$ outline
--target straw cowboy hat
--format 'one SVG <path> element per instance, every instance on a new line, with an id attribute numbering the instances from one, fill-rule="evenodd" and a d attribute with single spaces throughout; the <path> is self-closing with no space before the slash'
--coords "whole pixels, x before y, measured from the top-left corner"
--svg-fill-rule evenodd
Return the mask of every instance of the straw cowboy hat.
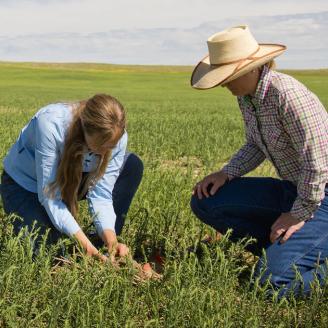
<path id="1" fill-rule="evenodd" d="M 281 54 L 286 50 L 286 46 L 278 44 L 258 44 L 252 35 L 247 25 L 230 28 L 212 35 L 207 41 L 209 53 L 195 68 L 191 77 L 191 86 L 197 89 L 209 89 L 229 82 L 249 72 L 255 68 L 263 65 Z"/>

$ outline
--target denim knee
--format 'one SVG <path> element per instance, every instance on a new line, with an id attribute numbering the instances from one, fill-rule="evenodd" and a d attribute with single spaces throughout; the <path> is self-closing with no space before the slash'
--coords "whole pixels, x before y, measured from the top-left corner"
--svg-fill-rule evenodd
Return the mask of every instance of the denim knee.
<path id="1" fill-rule="evenodd" d="M 263 285 L 267 283 L 268 282 L 270 282 L 272 286 L 276 289 L 278 289 L 282 287 L 291 283 L 295 278 L 288 277 L 287 273 L 282 271 L 280 267 L 272 267 L 272 268 L 263 261 L 263 259 L 259 259 L 256 270 L 256 276 L 260 278 L 260 284 Z"/>
<path id="2" fill-rule="evenodd" d="M 197 196 L 193 195 L 191 198 L 190 205 L 191 209 L 196 216 L 203 222 L 207 224 L 209 224 L 209 220 L 208 217 L 209 211 L 207 210 L 203 200 L 200 200 Z"/>
<path id="3" fill-rule="evenodd" d="M 197 217 L 199 216 L 198 213 L 199 209 L 198 208 L 198 200 L 197 196 L 193 195 L 192 196 L 190 202 L 190 207 L 192 211 Z"/>

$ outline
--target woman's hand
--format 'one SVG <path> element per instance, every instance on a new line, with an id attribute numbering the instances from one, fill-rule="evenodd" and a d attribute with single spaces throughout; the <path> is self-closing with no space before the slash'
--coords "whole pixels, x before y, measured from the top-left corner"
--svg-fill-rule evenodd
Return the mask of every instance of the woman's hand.
<path id="1" fill-rule="evenodd" d="M 102 238 L 104 242 L 108 249 L 108 253 L 110 254 L 111 261 L 114 262 L 116 257 L 123 258 L 127 257 L 129 254 L 129 248 L 124 244 L 117 241 L 116 233 L 113 230 L 107 229 L 103 231 L 103 233 Z"/>
<path id="2" fill-rule="evenodd" d="M 106 262 L 110 259 L 106 256 L 100 253 L 97 249 L 91 242 L 81 229 L 74 235 L 74 236 L 82 247 L 86 252 L 87 255 L 90 256 L 94 257 L 105 263 Z"/>
<path id="3" fill-rule="evenodd" d="M 129 249 L 125 244 L 121 243 L 117 243 L 117 244 L 112 247 L 111 248 L 111 252 L 106 255 L 104 255 L 97 251 L 96 252 L 96 253 L 92 255 L 94 256 L 104 263 L 110 261 L 111 264 L 116 268 L 118 268 L 120 259 L 122 259 L 126 258 L 129 254 Z M 118 256 L 119 260 L 116 260 Z"/>
<path id="4" fill-rule="evenodd" d="M 114 263 L 118 263 L 125 259 L 129 254 L 129 249 L 125 244 L 121 243 L 117 243 L 108 248 L 108 250 L 111 262 Z"/>
<path id="5" fill-rule="evenodd" d="M 123 258 L 129 255 L 129 249 L 127 245 L 122 243 L 117 243 L 116 248 L 116 250 L 115 255 L 120 257 Z"/>
<path id="6" fill-rule="evenodd" d="M 193 195 L 197 195 L 199 199 L 202 199 L 203 195 L 206 197 L 212 196 L 216 193 L 218 189 L 224 185 L 229 179 L 227 174 L 222 171 L 218 171 L 211 174 L 207 176 L 201 181 L 196 184 L 193 190 Z M 208 188 L 211 184 L 212 185 L 210 190 L 208 193 Z"/>
<path id="7" fill-rule="evenodd" d="M 97 252 L 94 256 L 98 258 L 101 261 L 105 263 L 110 260 L 111 263 L 116 266 L 118 264 L 117 261 L 117 257 L 121 259 L 126 258 L 129 254 L 129 249 L 125 244 L 121 243 L 117 243 L 116 245 L 111 248 L 111 252 L 109 254 L 105 255 L 104 255 L 99 252 Z"/>
<path id="8" fill-rule="evenodd" d="M 295 218 L 289 212 L 287 213 L 282 213 L 272 226 L 271 229 L 270 239 L 273 244 L 279 237 L 283 235 L 279 243 L 283 243 L 287 241 L 292 235 L 294 233 L 299 230 L 303 227 L 305 223 L 304 221 L 300 221 Z"/>
<path id="9" fill-rule="evenodd" d="M 95 255 L 94 253 L 94 257 L 98 258 L 101 262 L 105 263 L 109 261 L 110 260 L 108 256 L 104 255 L 99 252 L 98 251 Z"/>

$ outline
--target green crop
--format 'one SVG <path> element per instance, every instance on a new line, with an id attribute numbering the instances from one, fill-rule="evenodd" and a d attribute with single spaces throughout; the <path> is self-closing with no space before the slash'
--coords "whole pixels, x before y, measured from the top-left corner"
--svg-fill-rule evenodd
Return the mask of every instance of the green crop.
<path id="1" fill-rule="evenodd" d="M 53 258 L 59 245 L 49 249 L 41 248 L 40 253 L 33 259 L 29 240 L 23 233 L 13 237 L 10 222 L 13 217 L 5 215 L 0 204 L 0 327 L 326 327 L 328 319 L 327 291 L 313 287 L 313 293 L 309 299 L 277 300 L 274 296 L 268 300 L 265 291 L 266 287 L 259 287 L 252 274 L 257 259 L 245 251 L 246 239 L 235 245 L 226 238 L 210 246 L 199 245 L 199 240 L 206 234 L 213 235 L 213 231 L 195 218 L 189 207 L 192 187 L 203 176 L 221 167 L 242 144 L 244 139 L 243 124 L 235 98 L 222 88 L 205 91 L 194 91 L 189 84 L 191 67 L 156 67 L 74 64 L 25 64 L 1 63 L 0 68 L 0 124 L 1 141 L 0 156 L 2 160 L 20 130 L 40 107 L 51 102 L 79 100 L 97 93 L 108 93 L 118 98 L 127 109 L 129 141 L 129 150 L 136 153 L 143 159 L 145 167 L 143 180 L 130 209 L 122 236 L 137 259 L 142 262 L 149 261 L 156 250 L 162 251 L 166 259 L 162 280 L 136 284 L 133 279 L 133 271 L 129 265 L 117 271 L 84 256 L 75 247 L 70 264 L 56 265 Z M 295 71 L 289 72 L 314 91 L 328 109 L 328 70 L 315 71 Z M 276 176 L 272 166 L 266 161 L 251 175 Z M 86 204 L 82 202 L 81 211 L 82 227 L 90 225 Z M 201 247 L 197 255 L 187 253 L 188 247 Z M 67 249 L 72 249 L 72 242 L 65 241 Z"/>

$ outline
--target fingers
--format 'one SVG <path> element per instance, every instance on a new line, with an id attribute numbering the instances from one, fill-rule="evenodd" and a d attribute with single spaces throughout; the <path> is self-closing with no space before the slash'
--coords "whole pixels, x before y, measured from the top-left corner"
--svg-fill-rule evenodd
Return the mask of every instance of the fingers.
<path id="1" fill-rule="evenodd" d="M 202 182 L 197 183 L 194 188 L 193 191 L 193 195 L 195 195 L 196 194 L 199 199 L 201 199 L 203 198 L 203 194 L 207 197 L 209 197 L 207 190 L 207 187 L 209 183 L 206 181 L 200 181 Z M 204 189 L 205 187 L 205 191 Z"/>
<path id="2" fill-rule="evenodd" d="M 270 236 L 270 241 L 273 243 L 287 230 L 283 228 L 278 228 L 280 229 L 272 230 Z"/>
<path id="3" fill-rule="evenodd" d="M 201 185 L 201 190 L 202 192 L 205 196 L 207 198 L 210 196 L 208 192 L 208 189 L 207 189 L 209 185 L 211 182 L 211 181 L 207 179 L 207 180 L 204 181 Z"/>
<path id="4" fill-rule="evenodd" d="M 197 195 L 198 199 L 202 199 L 204 195 L 207 198 L 214 195 L 218 190 L 218 189 L 224 185 L 227 180 L 228 182 L 228 176 L 224 173 L 221 170 L 220 172 L 216 172 L 211 174 L 207 176 L 201 181 L 196 184 L 193 190 L 193 195 Z M 211 184 L 210 192 L 208 189 Z"/>
<path id="5" fill-rule="evenodd" d="M 293 234 L 304 226 L 305 222 L 303 221 L 300 222 L 296 219 L 289 213 L 282 213 L 279 217 L 274 223 L 271 228 L 270 239 L 270 240 L 273 244 L 279 237 L 282 237 L 280 241 L 280 243 L 285 243 Z"/>
<path id="6" fill-rule="evenodd" d="M 199 199 L 202 199 L 203 195 L 202 194 L 202 183 L 198 183 L 196 186 L 197 190 L 196 188 L 197 195 Z"/>
<path id="7" fill-rule="evenodd" d="M 284 235 L 280 241 L 280 243 L 283 243 L 287 241 L 292 235 L 292 234 L 297 230 L 293 228 L 289 228 Z"/>
<path id="8" fill-rule="evenodd" d="M 199 199 L 202 199 L 204 194 L 205 197 L 209 197 L 210 196 L 208 192 L 208 186 L 212 183 L 213 183 L 207 176 L 204 180 L 196 184 L 193 191 L 193 195 L 195 195 L 196 194 Z"/>
<path id="9" fill-rule="evenodd" d="M 198 196 L 198 195 L 197 191 L 199 183 L 196 183 L 196 184 L 193 188 L 192 194 L 195 195 L 197 194 L 197 198 Z"/>
<path id="10" fill-rule="evenodd" d="M 300 222 L 296 225 L 292 226 L 288 229 L 283 237 L 280 242 L 283 243 L 287 241 L 295 232 L 299 230 L 304 226 L 305 222 Z"/>
<path id="11" fill-rule="evenodd" d="M 109 259 L 107 256 L 103 255 L 102 256 L 101 254 L 100 259 L 103 263 L 106 263 Z"/>
<path id="12" fill-rule="evenodd" d="M 211 188 L 210 193 L 212 197 L 222 185 L 221 181 L 215 181 L 212 187 Z"/>
<path id="13" fill-rule="evenodd" d="M 270 240 L 273 244 L 287 229 L 284 225 L 282 221 L 281 216 L 274 222 L 274 223 L 271 227 Z"/>
<path id="14" fill-rule="evenodd" d="M 120 257 L 126 257 L 129 253 L 129 248 L 124 244 L 120 243 L 117 245 L 116 254 Z"/>
<path id="15" fill-rule="evenodd" d="M 288 228 L 281 228 L 276 230 L 272 230 L 270 237 L 271 242 L 274 243 L 281 235 L 282 237 L 279 243 L 285 243 L 295 232 L 299 230 L 299 228 L 294 226 L 292 226 Z"/>
<path id="16" fill-rule="evenodd" d="M 108 257 L 107 256 L 102 254 L 98 252 L 93 255 L 93 256 L 99 260 L 104 263 L 108 261 Z"/>

